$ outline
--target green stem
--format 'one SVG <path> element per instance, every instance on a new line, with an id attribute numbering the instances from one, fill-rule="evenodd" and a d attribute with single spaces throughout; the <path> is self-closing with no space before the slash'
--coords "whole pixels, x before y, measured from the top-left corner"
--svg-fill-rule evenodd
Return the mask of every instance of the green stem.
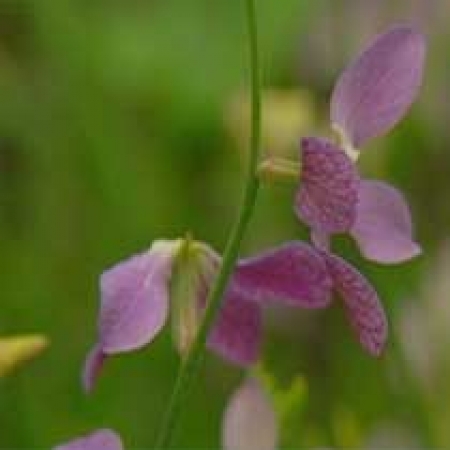
<path id="1" fill-rule="evenodd" d="M 184 401 L 188 393 L 190 386 L 199 366 L 205 351 L 205 346 L 209 332 L 221 304 L 221 300 L 238 257 L 241 244 L 255 205 L 259 184 L 259 180 L 256 173 L 258 161 L 260 142 L 261 102 L 259 65 L 256 14 L 254 0 L 245 0 L 249 41 L 251 80 L 252 108 L 252 115 L 250 145 L 250 157 L 247 177 L 243 201 L 239 215 L 228 240 L 224 253 L 221 267 L 214 284 L 210 291 L 204 316 L 195 340 L 187 357 L 181 364 L 164 420 L 158 436 L 155 448 L 159 450 L 168 449 L 171 443 Z"/>

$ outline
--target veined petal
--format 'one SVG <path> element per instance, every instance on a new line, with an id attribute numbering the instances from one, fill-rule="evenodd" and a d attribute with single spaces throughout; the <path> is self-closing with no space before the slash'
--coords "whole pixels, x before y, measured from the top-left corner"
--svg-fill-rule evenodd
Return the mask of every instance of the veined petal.
<path id="1" fill-rule="evenodd" d="M 336 290 L 342 298 L 345 310 L 349 320 L 362 346 L 371 354 L 375 356 L 379 356 L 384 348 L 387 338 L 388 327 L 384 309 L 375 290 L 363 276 L 352 266 L 339 257 L 324 253 L 330 273 L 334 281 L 334 286 Z"/>
<path id="2" fill-rule="evenodd" d="M 88 435 L 58 446 L 52 450 L 123 450 L 123 445 L 119 436 L 111 430 L 107 429 L 100 429 Z"/>
<path id="3" fill-rule="evenodd" d="M 296 197 L 295 208 L 298 218 L 313 228 L 323 233 L 338 233 L 348 231 L 353 223 L 356 213 L 357 194 L 359 183 L 359 176 L 353 163 L 350 159 L 341 149 L 325 139 L 311 137 L 302 139 L 302 172 L 301 185 Z"/>
<path id="4" fill-rule="evenodd" d="M 329 276 L 326 265 L 318 252 L 312 247 L 302 242 L 290 242 L 252 258 L 244 259 L 239 262 L 232 280 L 233 286 L 245 294 L 248 299 L 259 303 L 278 302 L 293 306 L 308 308 L 324 308 L 330 303 L 332 282 Z"/>
<path id="5" fill-rule="evenodd" d="M 412 240 L 412 222 L 408 207 L 402 195 L 399 191 L 385 183 L 367 180 L 361 182 L 358 202 L 356 219 L 351 230 L 351 234 L 358 244 L 363 255 L 371 260 L 383 263 L 398 263 L 412 258 L 420 254 L 421 250 L 419 245 Z"/>
<path id="6" fill-rule="evenodd" d="M 257 381 L 253 379 L 247 379 L 235 392 L 232 396 L 228 404 L 224 414 L 222 426 L 222 438 L 224 450 L 275 450 L 277 443 L 277 424 L 274 409 L 266 395 Z"/>
<path id="7" fill-rule="evenodd" d="M 208 339 L 208 346 L 225 359 L 236 364 L 245 366 L 254 363 L 257 359 L 260 352 L 262 328 L 262 319 L 259 305 L 249 301 L 243 294 L 235 289 L 231 286 L 227 291 L 217 318 Z"/>
<path id="8" fill-rule="evenodd" d="M 125 261 L 120 263 L 103 273 L 100 283 L 101 295 L 101 304 L 99 325 L 101 347 L 104 353 L 109 354 L 137 349 L 149 343 L 161 329 L 165 323 L 168 312 L 168 283 L 172 268 L 174 254 L 179 245 L 179 241 L 157 241 L 152 246 L 149 251 L 132 257 Z"/>
<path id="9" fill-rule="evenodd" d="M 395 125 L 403 116 L 417 95 L 421 83 L 426 49 L 424 36 L 409 26 L 398 26 L 381 35 L 358 57 L 350 65 L 342 74 L 335 85 L 331 100 L 331 120 L 334 127 L 355 147 L 359 147 L 369 139 L 385 133 Z"/>
<path id="10" fill-rule="evenodd" d="M 108 355 L 137 349 L 149 343 L 163 327 L 167 319 L 169 304 L 169 280 L 172 270 L 172 263 L 181 241 L 156 241 L 148 251 L 134 256 L 116 265 L 102 274 L 100 281 L 101 301 L 99 323 L 99 339 L 87 356 L 82 375 L 83 386 L 87 392 L 91 391 Z"/>

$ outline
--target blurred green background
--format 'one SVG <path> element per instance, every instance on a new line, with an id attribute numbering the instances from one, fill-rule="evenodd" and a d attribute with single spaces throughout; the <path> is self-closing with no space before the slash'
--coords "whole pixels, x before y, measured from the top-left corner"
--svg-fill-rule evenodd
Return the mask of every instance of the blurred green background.
<path id="1" fill-rule="evenodd" d="M 248 83 L 248 61 L 243 1 L 239 0 L 0 0 L 0 332 L 2 336 L 41 331 L 51 339 L 51 347 L 31 364 L 0 380 L 0 448 L 46 448 L 104 425 L 118 430 L 128 449 L 151 447 L 179 364 L 168 328 L 147 349 L 110 360 L 94 394 L 87 398 L 80 388 L 80 372 L 85 354 L 95 339 L 99 273 L 119 260 L 146 247 L 156 238 L 181 236 L 188 230 L 221 251 L 240 203 L 245 165 L 247 122 L 245 94 Z M 405 120 L 386 137 L 375 141 L 359 161 L 365 176 L 383 178 L 401 188 L 410 204 L 424 256 L 400 267 L 383 267 L 363 261 L 350 239 L 338 239 L 337 248 L 360 267 L 377 288 L 389 313 L 391 334 L 385 357 L 376 361 L 365 355 L 352 337 L 338 307 L 323 312 L 271 311 L 267 314 L 263 362 L 282 392 L 299 376 L 304 386 L 283 424 L 282 446 L 289 448 L 333 447 L 400 448 L 450 447 L 450 351 L 450 245 L 448 229 L 450 222 L 450 3 L 446 0 L 394 0 L 387 2 L 368 0 L 258 0 L 264 85 L 275 94 L 265 110 L 266 153 L 283 153 L 297 159 L 295 148 L 300 134 L 327 133 L 328 99 L 335 79 L 346 63 L 374 35 L 398 21 L 417 23 L 428 36 L 429 52 L 422 94 Z M 242 373 L 209 354 L 183 414 L 175 445 L 182 448 L 220 448 L 221 414 Z M 263 186 L 243 251 L 245 255 L 287 239 L 306 238 L 306 232 L 292 213 L 293 186 Z"/>

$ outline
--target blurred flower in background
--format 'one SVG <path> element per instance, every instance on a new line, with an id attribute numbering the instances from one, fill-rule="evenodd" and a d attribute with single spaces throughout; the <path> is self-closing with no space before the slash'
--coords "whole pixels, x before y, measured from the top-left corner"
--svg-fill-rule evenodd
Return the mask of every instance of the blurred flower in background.
<path id="1" fill-rule="evenodd" d="M 299 137 L 315 126 L 315 107 L 313 97 L 307 90 L 293 89 L 270 88 L 263 91 L 262 102 L 262 131 L 261 142 L 264 157 L 275 157 L 298 158 Z M 226 127 L 229 133 L 233 138 L 239 151 L 243 154 L 247 153 L 250 133 L 250 97 L 248 93 L 241 92 L 233 97 L 225 110 L 224 118 Z"/>
<path id="2" fill-rule="evenodd" d="M 19 336 L 4 337 L 0 337 L 0 378 L 10 374 L 38 356 L 48 347 L 49 343 L 48 339 L 43 335 L 17 335 Z"/>
<path id="3" fill-rule="evenodd" d="M 425 276 L 420 286 L 420 290 L 415 300 L 409 302 L 400 315 L 398 321 L 398 334 L 404 351 L 407 367 L 416 381 L 417 389 L 431 417 L 432 430 L 441 448 L 447 448 L 450 444 L 450 432 L 448 428 L 448 422 L 450 418 L 450 386 L 448 382 L 450 375 L 450 320 L 450 241 L 446 240 L 442 245 L 434 258 L 429 260 Z"/>
<path id="4" fill-rule="evenodd" d="M 223 450 L 276 450 L 278 437 L 277 424 L 277 420 L 273 406 L 270 400 L 257 380 L 251 378 L 246 380 L 235 392 L 230 399 L 223 418 L 222 430 Z"/>
<path id="5" fill-rule="evenodd" d="M 442 383 L 450 373 L 450 354 L 447 350 L 450 346 L 450 299 L 449 295 L 450 289 L 450 241 L 445 241 L 434 259 L 428 264 L 427 271 L 420 288 L 417 299 L 408 303 L 400 318 L 400 333 L 402 344 L 413 371 L 427 390 L 435 391 L 440 388 Z"/>
<path id="6" fill-rule="evenodd" d="M 365 437 L 364 441 L 363 448 L 367 450 L 395 449 L 410 450 L 417 450 L 423 448 L 420 443 L 420 441 L 415 434 L 414 430 L 409 429 L 402 425 L 394 423 L 382 423 L 378 425 Z"/>
<path id="7" fill-rule="evenodd" d="M 107 429 L 100 429 L 86 436 L 78 438 L 67 443 L 57 446 L 52 450 L 123 450 L 123 446 L 120 438 L 114 431 Z"/>

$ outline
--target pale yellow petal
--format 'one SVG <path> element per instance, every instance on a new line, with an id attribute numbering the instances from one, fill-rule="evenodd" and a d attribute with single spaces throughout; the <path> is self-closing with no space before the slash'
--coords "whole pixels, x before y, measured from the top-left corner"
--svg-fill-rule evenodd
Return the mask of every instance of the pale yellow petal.
<path id="1" fill-rule="evenodd" d="M 6 376 L 26 362 L 36 357 L 46 349 L 49 343 L 48 339 L 45 336 L 36 334 L 37 335 L 22 335 L 0 338 L 0 377 Z"/>

